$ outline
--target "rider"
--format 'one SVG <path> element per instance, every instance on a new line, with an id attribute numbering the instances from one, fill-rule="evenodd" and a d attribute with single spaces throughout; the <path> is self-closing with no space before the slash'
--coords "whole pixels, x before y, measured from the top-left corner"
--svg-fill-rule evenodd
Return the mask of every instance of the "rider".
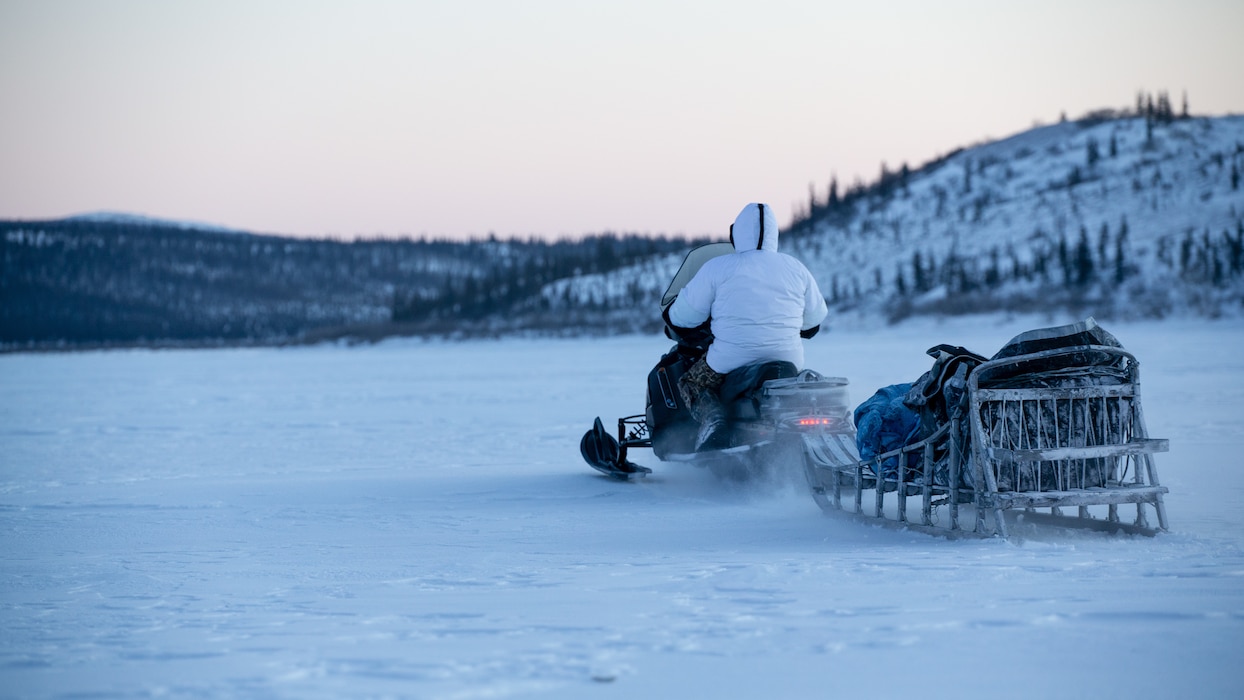
<path id="1" fill-rule="evenodd" d="M 760 361 L 789 361 L 801 370 L 803 362 L 802 339 L 814 336 L 827 314 L 827 306 L 811 273 L 796 258 L 777 252 L 779 231 L 775 214 L 769 204 L 747 203 L 730 228 L 730 240 L 736 252 L 708 260 L 665 311 L 666 323 L 684 333 L 710 320 L 713 340 L 707 352 L 679 380 L 679 390 L 688 408 L 701 425 L 695 449 L 715 449 L 728 446 L 725 411 L 718 394 L 727 373 L 737 368 Z"/>

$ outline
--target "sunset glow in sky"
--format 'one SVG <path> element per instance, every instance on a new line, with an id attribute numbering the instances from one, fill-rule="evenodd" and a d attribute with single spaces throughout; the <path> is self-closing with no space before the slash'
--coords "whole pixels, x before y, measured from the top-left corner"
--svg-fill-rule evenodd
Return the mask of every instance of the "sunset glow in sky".
<path id="1" fill-rule="evenodd" d="M 1244 113 L 1244 3 L 1237 0 L 1121 0 L 832 2 L 827 0 L 751 2 L 503 0 L 322 2 L 291 0 L 138 1 L 0 0 L 0 218 L 41 219 L 105 210 L 207 222 L 259 232 L 311 235 L 558 236 L 605 231 L 689 234 L 722 233 L 744 202 L 768 201 L 786 222 L 813 182 L 822 193 L 834 173 L 842 183 L 875 179 L 882 166 L 917 165 L 951 150 L 1099 108 L 1131 106 L 1139 90 L 1169 90 L 1177 109 L 1186 90 L 1193 114 Z"/>

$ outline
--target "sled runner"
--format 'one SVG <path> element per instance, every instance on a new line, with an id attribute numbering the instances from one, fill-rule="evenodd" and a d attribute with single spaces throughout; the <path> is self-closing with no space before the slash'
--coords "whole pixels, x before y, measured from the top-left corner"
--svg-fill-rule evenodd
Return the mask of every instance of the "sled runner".
<path id="1" fill-rule="evenodd" d="M 948 536 L 1008 536 L 1015 522 L 1063 525 L 1150 535 L 1169 528 L 1163 498 L 1169 489 L 1160 485 L 1153 455 L 1168 450 L 1168 440 L 1148 437 L 1140 399 L 1139 362 L 1090 318 L 1083 323 L 1022 334 L 991 359 L 966 372 L 965 395 L 949 404 L 945 417 L 931 434 L 889 451 L 861 460 L 856 444 L 819 436 L 807 438 L 806 471 L 815 501 L 827 512 L 847 512 L 871 520 Z M 1120 518 L 1120 506 L 1135 506 L 1135 519 L 1129 523 Z M 1148 507 L 1156 513 L 1157 527 L 1148 520 Z M 947 506 L 947 517 L 941 518 L 935 509 Z"/>

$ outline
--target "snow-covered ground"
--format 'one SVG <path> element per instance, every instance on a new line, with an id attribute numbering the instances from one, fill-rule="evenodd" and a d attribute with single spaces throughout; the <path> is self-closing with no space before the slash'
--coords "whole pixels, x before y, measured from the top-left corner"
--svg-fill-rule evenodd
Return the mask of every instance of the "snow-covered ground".
<path id="1" fill-rule="evenodd" d="M 660 337 L 455 343 L 392 341 L 373 346 L 197 351 L 140 351 L 0 356 L 0 695 L 7 697 L 833 697 L 1237 697 L 1244 684 L 1244 353 L 1244 327 L 1236 321 L 1106 325 L 1140 359 L 1150 434 L 1171 439 L 1171 452 L 1158 457 L 1173 531 L 1151 539 L 1030 529 L 1017 541 L 951 541 L 824 516 L 799 483 L 725 484 L 701 469 L 637 456 L 656 473 L 634 484 L 607 480 L 581 464 L 576 444 L 596 414 L 611 419 L 641 410 L 643 376 L 668 343 Z M 856 404 L 881 385 L 914 379 L 929 366 L 924 348 L 947 341 L 990 355 L 1017 332 L 1049 323 L 1029 319 L 980 318 L 825 334 L 808 343 L 809 366 L 851 378 Z"/>

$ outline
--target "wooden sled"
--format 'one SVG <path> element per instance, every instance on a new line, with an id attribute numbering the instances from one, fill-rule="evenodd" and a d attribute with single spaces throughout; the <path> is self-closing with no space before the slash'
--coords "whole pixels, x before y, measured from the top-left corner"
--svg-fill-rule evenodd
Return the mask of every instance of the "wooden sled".
<path id="1" fill-rule="evenodd" d="M 1141 405 L 1138 361 L 1120 347 L 1083 345 L 994 360 L 980 365 L 968 376 L 967 416 L 959 415 L 922 441 L 860 461 L 853 431 L 805 437 L 805 469 L 814 500 L 828 513 L 845 513 L 876 523 L 951 537 L 1008 537 L 1015 521 L 1149 535 L 1169 529 L 1163 499 L 1168 489 L 1160 485 L 1153 454 L 1169 450 L 1168 440 L 1148 438 Z M 1113 375 L 1103 383 L 1074 386 L 1024 386 L 1026 367 L 1073 364 L 1084 357 L 1109 367 Z M 1135 505 L 1135 520 L 1123 522 L 1119 507 Z M 1156 511 L 1157 526 L 1151 525 L 1145 509 Z"/>

